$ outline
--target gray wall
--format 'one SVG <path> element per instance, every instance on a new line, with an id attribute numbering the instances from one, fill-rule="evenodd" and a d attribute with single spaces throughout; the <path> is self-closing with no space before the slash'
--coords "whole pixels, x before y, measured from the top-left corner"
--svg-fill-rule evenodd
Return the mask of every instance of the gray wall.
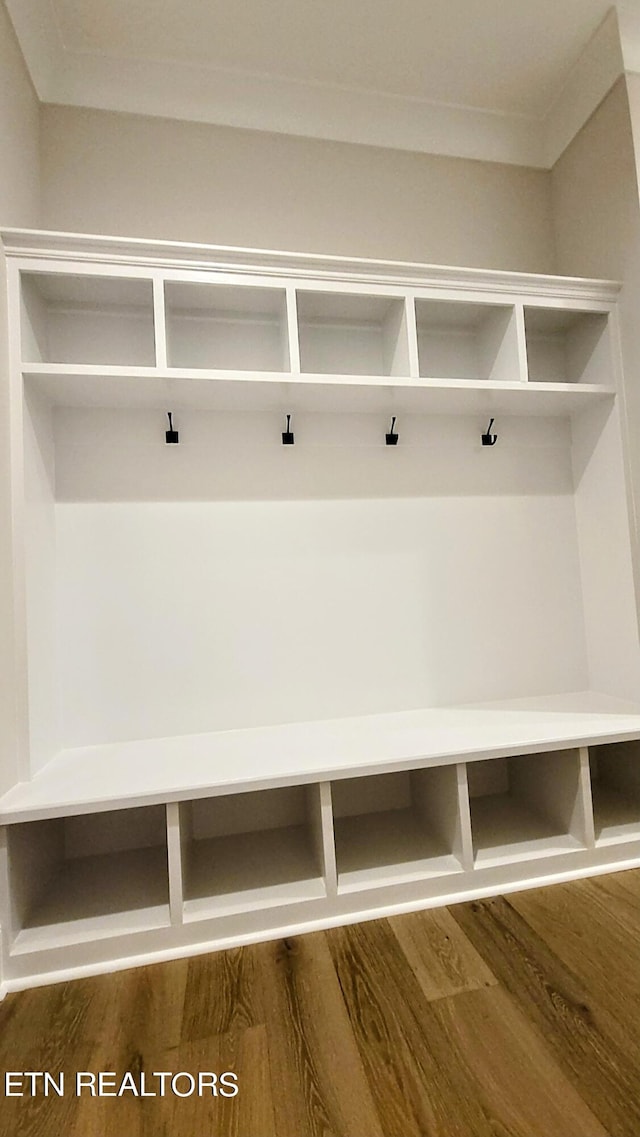
<path id="1" fill-rule="evenodd" d="M 47 228 L 225 244 L 547 272 L 555 270 L 549 172 L 526 168 L 433 156 L 139 116 L 48 106 L 43 109 L 44 224 Z"/>

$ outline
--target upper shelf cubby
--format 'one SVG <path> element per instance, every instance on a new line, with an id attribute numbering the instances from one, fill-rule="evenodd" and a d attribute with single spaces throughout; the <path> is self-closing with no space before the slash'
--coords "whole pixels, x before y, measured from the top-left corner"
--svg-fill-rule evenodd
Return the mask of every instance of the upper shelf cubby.
<path id="1" fill-rule="evenodd" d="M 151 280 L 137 278 L 22 272 L 21 347 L 23 361 L 37 363 L 154 366 L 156 362 L 153 311 L 153 290 Z"/>
<path id="2" fill-rule="evenodd" d="M 611 360 L 609 352 L 608 325 L 608 314 L 572 310 L 564 308 L 548 308 L 532 306 L 524 309 L 525 331 L 529 382 L 545 383 L 603 384 L 611 381 Z"/>
<path id="3" fill-rule="evenodd" d="M 318 292 L 301 290 L 297 294 L 298 325 L 300 344 L 301 369 L 303 373 L 325 374 L 406 376 L 410 374 L 406 311 L 404 298 L 374 294 L 338 293 L 331 291 Z"/>
<path id="4" fill-rule="evenodd" d="M 511 383 L 519 381 L 522 377 L 520 373 L 515 308 L 511 305 L 498 305 L 483 303 L 454 302 L 416 298 L 416 316 L 420 377 L 425 378 L 467 380 L 492 380 Z"/>
<path id="5" fill-rule="evenodd" d="M 280 372 L 289 370 L 286 294 L 285 288 L 197 283 L 182 281 L 166 281 L 165 288 L 167 347 L 169 367 L 221 370 L 262 371 Z"/>

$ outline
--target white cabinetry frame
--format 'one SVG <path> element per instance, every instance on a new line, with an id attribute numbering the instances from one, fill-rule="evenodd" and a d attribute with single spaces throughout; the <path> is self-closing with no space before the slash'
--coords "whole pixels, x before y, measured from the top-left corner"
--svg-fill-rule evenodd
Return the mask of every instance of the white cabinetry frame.
<path id="1" fill-rule="evenodd" d="M 9 381 L 16 701 L 21 715 L 19 753 L 3 756 L 0 772 L 0 914 L 4 989 L 594 873 L 640 862 L 640 657 L 623 440 L 615 283 L 56 234 L 5 231 L 10 335 Z M 281 445 L 288 414 L 296 443 Z M 169 412 L 179 444 L 165 443 Z M 393 418 L 399 444 L 384 444 Z M 481 444 L 491 419 L 496 444 Z"/>

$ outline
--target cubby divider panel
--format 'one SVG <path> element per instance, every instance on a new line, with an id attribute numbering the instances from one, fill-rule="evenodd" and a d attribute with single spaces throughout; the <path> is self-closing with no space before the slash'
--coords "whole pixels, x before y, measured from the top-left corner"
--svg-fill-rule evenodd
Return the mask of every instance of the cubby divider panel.
<path id="1" fill-rule="evenodd" d="M 288 371 L 290 364 L 287 323 L 286 290 L 282 288 L 167 281 L 165 287 L 167 350 L 168 363 L 171 367 L 275 372 Z"/>
<path id="2" fill-rule="evenodd" d="M 608 331 L 608 318 L 606 314 L 559 308 L 546 309 L 542 307 L 533 306 L 524 308 L 525 331 L 529 382 L 608 384 L 612 383 L 610 349 Z"/>
<path id="3" fill-rule="evenodd" d="M 506 864 L 531 857 L 540 857 L 583 849 L 587 842 L 586 805 L 581 791 L 580 752 L 576 749 L 540 754 L 528 754 L 469 762 L 467 768 L 475 868 Z"/>
<path id="4" fill-rule="evenodd" d="M 601 844 L 640 839 L 640 740 L 589 747 L 589 760 L 596 843 Z"/>
<path id="5" fill-rule="evenodd" d="M 332 788 L 338 880 L 338 891 L 342 893 L 463 871 L 463 841 L 457 770 L 456 764 L 436 768 L 346 779 L 334 782 Z"/>
<path id="6" fill-rule="evenodd" d="M 18 952 L 43 949 L 116 935 L 165 927 L 170 923 L 165 806 L 158 805 L 28 822 L 7 827 L 8 869 L 12 901 L 13 949 Z"/>
<path id="7" fill-rule="evenodd" d="M 498 305 L 436 300 L 416 298 L 416 317 L 420 376 L 424 378 L 475 380 L 491 380 L 513 383 L 521 380 L 515 311 L 513 305 Z"/>
<path id="8" fill-rule="evenodd" d="M 180 815 L 184 909 L 184 916 L 187 921 L 324 898 L 327 893 L 325 878 L 321 812 L 320 785 L 260 790 L 181 803 Z"/>
<path id="9" fill-rule="evenodd" d="M 23 362 L 37 362 L 116 366 L 155 366 L 155 351 L 152 280 L 103 276 L 32 273 L 22 273 L 21 350 Z"/>
<path id="10" fill-rule="evenodd" d="M 410 376 L 407 320 L 404 298 L 373 294 L 367 295 L 299 290 L 297 298 L 301 368 L 303 373 L 326 374 Z"/>

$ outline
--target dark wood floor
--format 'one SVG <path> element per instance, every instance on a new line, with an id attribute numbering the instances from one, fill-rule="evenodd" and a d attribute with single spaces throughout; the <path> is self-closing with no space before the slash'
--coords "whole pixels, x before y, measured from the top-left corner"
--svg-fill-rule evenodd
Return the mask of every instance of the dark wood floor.
<path id="1" fill-rule="evenodd" d="M 640 870 L 426 912 L 10 995 L 0 1007 L 1 1070 L 98 1071 L 236 1071 L 241 1092 L 234 1098 L 76 1098 L 70 1087 L 64 1098 L 0 1098 L 1 1137 L 357 1137 L 636 1137 L 640 1133 Z"/>

